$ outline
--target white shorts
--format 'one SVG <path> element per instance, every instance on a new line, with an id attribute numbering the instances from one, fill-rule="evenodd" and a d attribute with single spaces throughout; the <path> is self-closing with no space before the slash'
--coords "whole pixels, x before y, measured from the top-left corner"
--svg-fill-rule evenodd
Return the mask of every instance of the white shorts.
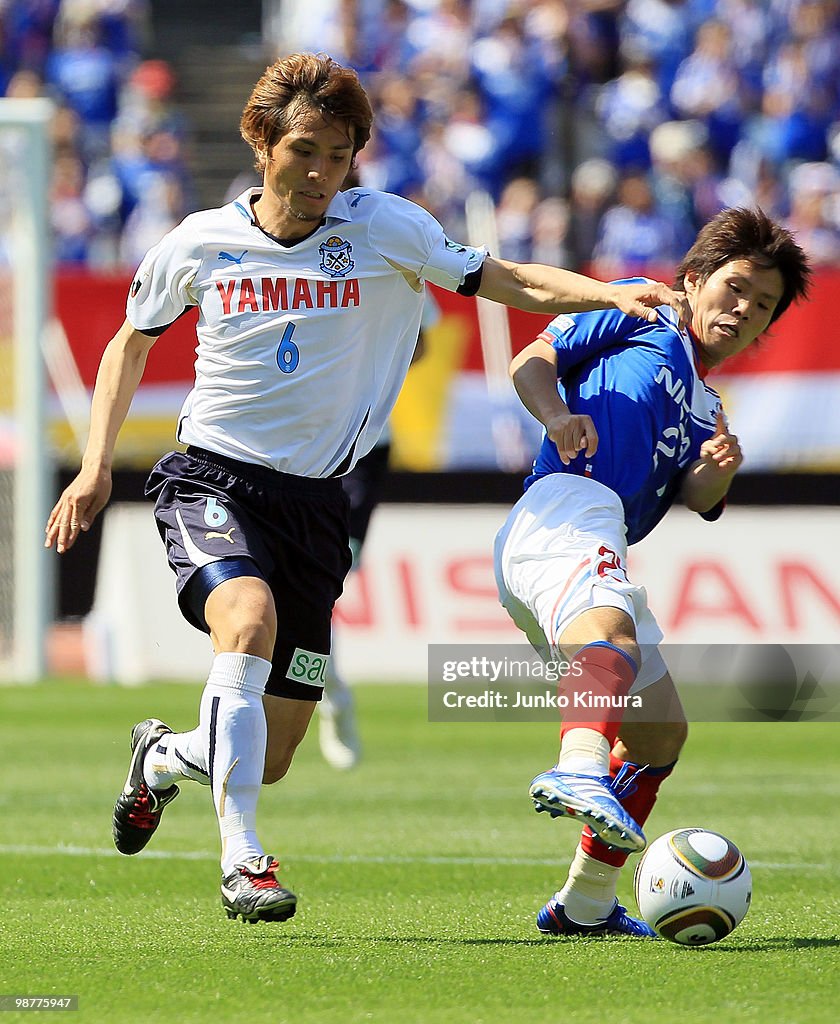
<path id="1" fill-rule="evenodd" d="M 494 549 L 495 574 L 501 602 L 519 628 L 525 632 L 530 642 L 545 657 L 554 657 L 557 639 L 577 616 L 591 608 L 606 606 L 626 611 L 635 624 L 637 642 L 642 650 L 642 664 L 632 691 L 638 691 L 665 676 L 667 669 L 657 647 L 664 636 L 648 606 L 645 589 L 630 582 L 626 572 L 627 545 L 622 502 L 612 490 L 591 479 L 557 472 L 537 480 L 516 504 L 496 537 Z"/>

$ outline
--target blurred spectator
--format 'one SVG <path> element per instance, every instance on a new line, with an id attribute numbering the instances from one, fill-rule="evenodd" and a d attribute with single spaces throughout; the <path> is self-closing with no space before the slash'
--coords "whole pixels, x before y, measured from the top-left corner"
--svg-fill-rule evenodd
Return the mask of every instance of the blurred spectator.
<path id="1" fill-rule="evenodd" d="M 408 43 L 416 55 L 414 59 L 422 64 L 430 64 L 446 78 L 457 79 L 464 76 L 465 64 L 474 38 L 469 0 L 437 0 L 433 3 L 413 4 L 414 14 L 408 25 L 406 35 Z"/>
<path id="2" fill-rule="evenodd" d="M 751 126 L 750 135 L 765 155 L 777 165 L 791 159 L 819 161 L 826 157 L 826 132 L 836 106 L 832 107 L 831 92 L 826 83 L 814 76 L 808 62 L 808 46 L 801 40 L 792 40 L 782 44 L 765 69 L 761 117 L 756 119 Z"/>
<path id="3" fill-rule="evenodd" d="M 650 143 L 652 162 L 652 184 L 657 210 L 672 221 L 677 239 L 677 247 L 684 252 L 689 248 L 700 227 L 724 207 L 720 192 L 722 178 L 714 156 L 708 148 L 709 130 L 701 121 L 666 121 L 651 132 Z"/>
<path id="4" fill-rule="evenodd" d="M 546 107 L 555 92 L 555 85 L 542 49 L 535 40 L 526 37 L 522 17 L 508 15 L 490 34 L 477 40 L 472 47 L 470 57 L 474 79 L 483 100 L 485 122 L 494 139 L 496 160 L 491 187 L 494 195 L 498 197 L 504 178 L 512 174 L 537 173 L 541 153 L 545 144 L 544 122 Z"/>
<path id="5" fill-rule="evenodd" d="M 61 0 L 0 0 L 0 87 L 5 95 L 10 79 L 17 70 L 29 70 L 42 75 L 52 44 L 53 29 Z"/>
<path id="6" fill-rule="evenodd" d="M 15 72 L 8 82 L 5 93 L 7 98 L 19 98 L 26 99 L 42 97 L 44 93 L 44 85 L 39 73 L 29 69 L 22 69 Z"/>
<path id="7" fill-rule="evenodd" d="M 76 111 L 67 106 L 58 105 L 55 110 L 50 126 L 50 137 L 53 150 L 53 156 L 55 160 L 65 154 L 75 156 L 79 156 L 80 119 Z"/>
<path id="8" fill-rule="evenodd" d="M 464 198 L 477 184 L 468 172 L 465 165 L 450 145 L 447 136 L 448 126 L 439 120 L 429 120 L 421 128 L 422 134 L 418 157 L 418 161 L 424 181 L 423 191 L 424 199 L 423 203 L 448 229 L 452 237 L 467 237 L 464 225 Z M 367 180 L 363 172 L 363 184 Z M 365 151 L 359 156 L 364 157 Z"/>
<path id="9" fill-rule="evenodd" d="M 126 150 L 122 155 L 116 154 L 112 164 L 113 172 L 122 190 L 122 215 L 124 220 L 128 219 L 137 204 L 143 200 L 146 189 L 156 184 L 161 176 L 178 184 L 181 195 L 185 197 L 187 188 L 187 172 L 181 157 L 179 140 L 171 132 L 149 125 L 139 137 L 139 148 L 134 137 L 128 137 Z"/>
<path id="10" fill-rule="evenodd" d="M 591 260 L 597 242 L 600 223 L 604 213 L 614 198 L 618 180 L 618 173 L 614 165 L 605 159 L 591 158 L 581 163 L 574 171 L 571 180 L 571 197 L 570 236 L 576 264 L 585 264 Z"/>
<path id="11" fill-rule="evenodd" d="M 734 61 L 731 31 L 721 20 L 710 20 L 699 27 L 693 53 L 679 66 L 671 91 L 671 101 L 676 111 L 684 118 L 696 118 L 706 125 L 710 144 L 722 160 L 726 160 L 737 142 L 743 118 L 741 81 Z"/>
<path id="12" fill-rule="evenodd" d="M 499 242 L 499 255 L 505 259 L 517 262 L 530 262 L 533 244 L 534 215 L 540 200 L 539 189 L 536 180 L 526 177 L 512 179 L 503 189 L 496 211 L 496 223 Z"/>
<path id="13" fill-rule="evenodd" d="M 529 260 L 553 266 L 566 267 L 571 263 L 571 255 L 568 249 L 569 208 L 566 202 L 556 197 L 548 197 L 538 204 L 533 215 L 533 245 Z"/>
<path id="14" fill-rule="evenodd" d="M 604 39 L 595 29 L 590 20 L 577 7 L 573 8 L 563 0 L 532 0 L 527 4 L 522 5 L 522 23 L 525 36 L 539 53 L 542 66 L 556 83 L 565 72 L 570 56 L 570 45 L 574 45 L 576 67 L 589 69 L 601 65 L 604 60 Z M 604 0 L 605 7 L 611 0 Z"/>
<path id="15" fill-rule="evenodd" d="M 666 119 L 667 111 L 665 100 L 655 75 L 652 60 L 638 56 L 619 77 L 608 83 L 601 89 L 596 109 L 606 134 L 608 147 L 607 157 L 621 168 L 648 168 L 650 161 L 648 142 L 650 133 L 655 126 Z"/>
<path id="16" fill-rule="evenodd" d="M 61 99 L 79 115 L 81 122 L 81 149 L 86 158 L 93 158 L 107 152 L 111 124 L 116 115 L 119 80 L 117 57 L 100 44 L 99 24 L 95 16 L 89 14 L 75 19 L 68 17 L 63 20 L 57 32 L 56 46 L 46 63 L 46 80 L 57 92 Z"/>
<path id="17" fill-rule="evenodd" d="M 377 116 L 375 129 L 382 150 L 386 171 L 382 188 L 388 191 L 404 194 L 421 179 L 421 174 L 417 160 L 417 154 L 420 143 L 420 114 L 417 97 L 410 79 L 402 75 L 392 73 L 379 82 L 376 98 Z"/>
<path id="18" fill-rule="evenodd" d="M 143 61 L 133 69 L 120 93 L 118 117 L 121 125 L 129 122 L 137 133 L 153 128 L 170 132 L 182 140 L 186 134 L 186 122 L 183 114 L 172 101 L 175 87 L 175 76 L 171 66 L 165 61 L 157 59 Z"/>
<path id="19" fill-rule="evenodd" d="M 728 26 L 735 44 L 732 49 L 732 57 L 738 72 L 742 87 L 746 93 L 750 107 L 756 107 L 761 93 L 762 72 L 773 32 L 773 20 L 768 14 L 766 0 L 717 0 L 715 12 L 720 21 Z"/>
<path id="20" fill-rule="evenodd" d="M 795 168 L 790 176 L 791 211 L 785 225 L 795 234 L 797 241 L 807 252 L 815 266 L 823 265 L 840 264 L 840 226 L 837 219 L 838 212 L 837 197 L 840 192 L 840 174 L 830 163 L 803 163 Z"/>
<path id="21" fill-rule="evenodd" d="M 164 170 L 150 171 L 144 176 L 143 185 L 138 201 L 127 218 L 120 242 L 120 257 L 125 266 L 137 266 L 147 251 L 182 220 L 185 211 L 181 184 L 176 176 Z"/>
<path id="22" fill-rule="evenodd" d="M 627 0 L 620 25 L 620 48 L 626 62 L 635 64 L 642 63 L 654 69 L 659 90 L 665 95 L 669 93 L 677 67 L 690 51 L 693 26 L 686 14 L 687 4 L 682 0 Z"/>
<path id="23" fill-rule="evenodd" d="M 721 183 L 720 192 L 721 200 L 725 206 L 758 206 L 774 219 L 781 219 L 786 209 L 786 201 L 784 185 L 772 161 L 748 138 L 743 138 L 734 148 L 729 165 L 729 176 Z"/>
<path id="24" fill-rule="evenodd" d="M 407 31 L 411 16 L 410 5 L 403 0 L 384 0 L 380 15 L 369 20 L 369 35 L 366 67 L 377 68 L 385 71 L 405 69 L 409 66 L 416 52 L 409 40 Z"/>
<path id="25" fill-rule="evenodd" d="M 674 226 L 671 221 L 657 210 L 651 188 L 646 176 L 642 174 L 629 174 L 619 184 L 619 203 L 608 210 L 603 217 L 594 254 L 594 272 L 597 277 L 608 279 L 624 276 L 642 276 L 674 263 L 682 253 Z"/>
<path id="26" fill-rule="evenodd" d="M 121 70 L 121 77 L 125 76 L 136 62 L 137 55 L 145 49 L 149 41 L 150 31 L 150 0 L 79 0 L 80 6 L 93 7 L 97 17 L 102 45 L 108 49 L 116 58 Z"/>
<path id="27" fill-rule="evenodd" d="M 453 100 L 449 122 L 443 130 L 443 142 L 447 150 L 463 167 L 467 175 L 477 180 L 492 193 L 499 182 L 499 170 L 500 162 L 496 138 L 487 123 L 481 97 L 474 88 L 465 87 L 458 92 Z"/>
<path id="28" fill-rule="evenodd" d="M 54 160 L 50 190 L 50 220 L 53 236 L 54 259 L 60 263 L 85 264 L 88 258 L 88 248 L 93 231 L 93 222 L 83 197 L 85 175 L 82 163 L 78 157 L 66 151 Z"/>

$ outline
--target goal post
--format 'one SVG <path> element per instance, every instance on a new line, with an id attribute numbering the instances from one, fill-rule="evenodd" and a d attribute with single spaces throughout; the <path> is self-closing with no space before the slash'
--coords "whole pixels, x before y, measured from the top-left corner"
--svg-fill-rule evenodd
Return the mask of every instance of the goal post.
<path id="1" fill-rule="evenodd" d="M 0 557 L 0 681 L 35 682 L 44 675 L 46 666 L 46 639 L 52 611 L 52 593 L 49 553 L 44 548 L 44 525 L 49 506 L 50 461 L 47 438 L 45 369 L 42 351 L 51 302 L 48 211 L 50 159 L 49 126 L 54 107 L 47 99 L 0 99 L 0 287 L 6 296 L 0 316 L 0 375 L 5 379 L 0 394 Z"/>

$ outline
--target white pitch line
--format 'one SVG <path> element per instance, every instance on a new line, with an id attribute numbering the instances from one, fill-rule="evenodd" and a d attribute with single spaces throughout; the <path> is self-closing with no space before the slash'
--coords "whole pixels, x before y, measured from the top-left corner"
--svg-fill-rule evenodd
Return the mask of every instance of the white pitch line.
<path id="1" fill-rule="evenodd" d="M 324 855 L 292 854 L 283 858 L 290 863 L 395 865 L 488 866 L 541 867 L 556 867 L 561 859 L 447 856 L 437 855 L 397 856 L 369 855 Z M 71 845 L 42 846 L 10 844 L 0 844 L 0 855 L 9 854 L 38 856 L 121 857 L 116 849 L 84 847 Z M 153 851 L 143 851 L 143 859 L 202 861 L 218 861 L 217 855 L 210 852 L 186 851 Z M 764 870 L 820 871 L 830 869 L 827 863 L 749 861 L 750 868 Z"/>

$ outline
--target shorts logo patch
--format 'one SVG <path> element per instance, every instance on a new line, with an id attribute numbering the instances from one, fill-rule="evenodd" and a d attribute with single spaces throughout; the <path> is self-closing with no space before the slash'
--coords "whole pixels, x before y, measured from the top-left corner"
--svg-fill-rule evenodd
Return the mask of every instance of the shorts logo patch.
<path id="1" fill-rule="evenodd" d="M 233 546 L 234 541 L 231 535 L 235 529 L 233 525 L 228 531 L 224 533 L 216 531 L 210 531 L 206 533 L 204 538 L 205 540 L 218 539 L 224 539 Z"/>
<path id="2" fill-rule="evenodd" d="M 319 687 L 324 687 L 327 668 L 330 656 L 296 648 L 293 654 L 286 674 L 286 678 L 308 685 Z"/>

